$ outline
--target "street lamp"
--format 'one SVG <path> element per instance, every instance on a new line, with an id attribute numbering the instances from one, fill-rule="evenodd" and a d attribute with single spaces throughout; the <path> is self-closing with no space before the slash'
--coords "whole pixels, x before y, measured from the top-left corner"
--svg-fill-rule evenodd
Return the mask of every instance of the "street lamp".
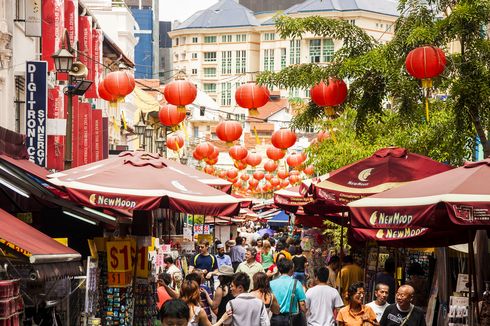
<path id="1" fill-rule="evenodd" d="M 71 168 L 72 160 L 72 127 L 73 119 L 72 115 L 73 101 L 73 96 L 77 95 L 81 96 L 87 91 L 92 83 L 93 82 L 85 79 L 88 73 L 87 67 L 82 62 L 74 62 L 74 56 L 75 50 L 71 46 L 69 35 L 67 29 L 65 29 L 62 37 L 61 48 L 52 55 L 57 73 L 68 73 L 68 85 L 63 90 L 64 94 L 67 95 L 67 118 L 66 133 L 65 156 L 64 169 L 66 170 Z"/>

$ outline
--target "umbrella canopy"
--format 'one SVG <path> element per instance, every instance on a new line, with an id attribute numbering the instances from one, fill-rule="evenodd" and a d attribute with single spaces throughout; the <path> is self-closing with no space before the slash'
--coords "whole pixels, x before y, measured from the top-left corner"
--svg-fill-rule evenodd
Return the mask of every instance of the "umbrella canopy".
<path id="1" fill-rule="evenodd" d="M 352 201 L 379 193 L 398 186 L 410 181 L 422 179 L 432 175 L 447 171 L 452 168 L 448 165 L 440 163 L 424 156 L 408 152 L 403 148 L 391 147 L 378 150 L 372 156 L 331 172 L 329 177 L 323 181 L 312 186 L 312 189 L 314 197 L 325 202 L 325 206 L 332 206 L 332 211 L 347 210 L 346 204 Z"/>
<path id="2" fill-rule="evenodd" d="M 266 233 L 270 235 L 271 236 L 273 236 L 275 233 L 275 231 L 269 228 L 263 228 L 256 232 L 262 237 L 266 234 Z"/>
<path id="3" fill-rule="evenodd" d="M 281 210 L 282 211 L 279 211 L 273 216 L 269 219 L 267 220 L 267 224 L 272 227 L 278 226 L 276 227 L 285 226 L 289 223 L 289 214 Z"/>
<path id="4" fill-rule="evenodd" d="M 490 229 L 490 168 L 490 158 L 477 162 L 470 162 L 461 167 L 417 181 L 412 182 L 400 187 L 366 198 L 350 203 L 349 207 L 352 213 L 352 226 L 357 227 L 377 229 L 386 228 L 426 227 L 439 229 L 457 229 L 457 226 L 485 228 Z"/>
<path id="5" fill-rule="evenodd" d="M 296 213 L 299 208 L 302 207 L 314 205 L 315 201 L 313 197 L 309 196 L 305 196 L 300 193 L 300 186 L 294 186 L 283 189 L 274 192 L 274 204 L 279 207 L 289 212 Z"/>
<path id="6" fill-rule="evenodd" d="M 137 152 L 123 152 L 117 157 L 96 162 L 57 173 L 48 175 L 49 181 L 54 184 L 65 188 L 72 200 L 84 205 L 95 207 L 130 210 L 151 210 L 157 208 L 169 208 L 174 210 L 191 214 L 222 216 L 233 216 L 239 213 L 240 202 L 231 196 L 186 176 L 172 168 L 169 168 L 168 161 L 163 159 L 157 154 L 135 151 Z"/>

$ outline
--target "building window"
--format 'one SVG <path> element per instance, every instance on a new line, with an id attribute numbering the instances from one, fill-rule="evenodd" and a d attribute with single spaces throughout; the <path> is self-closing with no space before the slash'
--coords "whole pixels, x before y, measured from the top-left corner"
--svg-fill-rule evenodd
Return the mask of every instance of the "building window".
<path id="1" fill-rule="evenodd" d="M 293 88 L 292 90 L 291 88 L 289 92 L 291 97 L 300 97 L 300 90 L 297 88 Z"/>
<path id="2" fill-rule="evenodd" d="M 204 68 L 204 77 L 216 77 L 216 68 Z"/>
<path id="3" fill-rule="evenodd" d="M 306 133 L 314 133 L 315 131 L 315 130 L 313 126 L 309 126 L 305 128 L 302 130 Z"/>
<path id="4" fill-rule="evenodd" d="M 216 83 L 205 83 L 203 84 L 204 92 L 209 93 L 216 93 Z"/>
<path id="5" fill-rule="evenodd" d="M 275 40 L 275 33 L 264 33 L 263 40 L 266 41 L 270 41 Z"/>
<path id="6" fill-rule="evenodd" d="M 192 59 L 197 59 L 198 57 L 198 53 L 192 53 Z"/>
<path id="7" fill-rule="evenodd" d="M 330 39 L 323 39 L 322 50 L 322 62 L 331 62 L 333 61 L 334 49 L 334 44 L 332 40 Z"/>
<path id="8" fill-rule="evenodd" d="M 192 37 L 192 43 L 198 43 L 198 37 Z"/>
<path id="9" fill-rule="evenodd" d="M 181 56 L 181 60 L 185 60 L 186 58 L 186 53 L 182 53 Z"/>
<path id="10" fill-rule="evenodd" d="M 207 62 L 216 62 L 217 60 L 216 52 L 204 52 L 204 61 Z"/>
<path id="11" fill-rule="evenodd" d="M 265 50 L 264 51 L 264 71 L 274 71 L 274 49 L 267 49 Z"/>
<path id="12" fill-rule="evenodd" d="M 175 45 L 178 46 L 179 44 L 179 38 L 176 38 L 175 41 Z"/>
<path id="13" fill-rule="evenodd" d="M 222 54 L 222 67 L 221 74 L 231 74 L 232 58 L 232 51 L 223 51 Z"/>
<path id="14" fill-rule="evenodd" d="M 309 49 L 310 62 L 313 63 L 318 63 L 320 62 L 321 54 L 321 40 L 319 39 L 313 39 L 315 40 L 310 40 Z"/>
<path id="15" fill-rule="evenodd" d="M 353 19 L 349 20 L 349 22 L 350 24 L 355 26 L 356 24 L 356 20 L 354 19 Z"/>
<path id="16" fill-rule="evenodd" d="M 246 51 L 244 50 L 239 50 L 241 51 L 236 51 L 236 73 L 245 73 L 246 71 Z"/>
<path id="17" fill-rule="evenodd" d="M 192 76 L 193 75 L 197 75 L 197 73 L 198 69 L 195 68 L 191 69 Z"/>
<path id="18" fill-rule="evenodd" d="M 204 39 L 204 43 L 216 43 L 217 37 L 215 36 L 205 36 Z"/>
<path id="19" fill-rule="evenodd" d="M 16 9 L 15 16 L 16 20 L 25 20 L 25 1 L 17 0 L 15 2 Z"/>
<path id="20" fill-rule="evenodd" d="M 229 82 L 225 83 L 221 83 L 221 105 L 226 106 L 230 106 L 231 104 L 231 83 Z"/>
<path id="21" fill-rule="evenodd" d="M 287 66 L 286 65 L 287 49 L 286 48 L 282 48 L 280 49 L 281 53 L 281 62 L 280 60 L 281 69 L 283 69 Z"/>
<path id="22" fill-rule="evenodd" d="M 199 127 L 195 126 L 194 128 L 193 126 L 193 134 L 194 138 L 199 138 Z"/>
<path id="23" fill-rule="evenodd" d="M 246 42 L 246 34 L 237 34 L 236 37 L 236 42 Z"/>
<path id="24" fill-rule="evenodd" d="M 300 56 L 301 52 L 300 45 L 300 40 L 291 40 L 290 43 L 290 64 L 299 64 L 300 62 Z"/>
<path id="25" fill-rule="evenodd" d="M 222 43 L 228 43 L 232 42 L 232 35 L 222 35 Z"/>
<path id="26" fill-rule="evenodd" d="M 244 114 L 240 114 L 240 119 L 241 121 L 245 121 L 246 117 L 246 115 Z"/>

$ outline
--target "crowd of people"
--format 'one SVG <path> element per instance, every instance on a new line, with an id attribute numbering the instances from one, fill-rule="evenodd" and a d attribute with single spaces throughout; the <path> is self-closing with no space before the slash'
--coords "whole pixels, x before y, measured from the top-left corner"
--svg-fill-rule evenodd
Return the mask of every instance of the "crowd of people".
<path id="1" fill-rule="evenodd" d="M 263 237 L 256 239 L 248 239 L 240 236 L 223 244 L 218 241 L 214 246 L 215 255 L 210 253 L 210 245 L 206 240 L 199 243 L 199 252 L 189 259 L 189 270 L 185 277 L 180 269 L 176 267 L 171 257 L 165 257 L 166 270 L 159 276 L 158 303 L 162 325 L 166 326 L 175 325 L 201 326 L 216 325 L 261 326 L 308 326 L 333 325 L 358 326 L 371 325 L 394 326 L 425 326 L 424 312 L 412 302 L 416 296 L 414 287 L 408 284 L 396 288 L 393 272 L 394 262 L 388 258 L 383 272 L 377 274 L 373 282 L 375 300 L 365 304 L 364 272 L 349 255 L 343 257 L 342 262 L 338 256 L 330 254 L 327 250 L 314 250 L 312 257 L 304 255 L 299 241 L 284 237 L 276 240 L 265 233 Z"/>

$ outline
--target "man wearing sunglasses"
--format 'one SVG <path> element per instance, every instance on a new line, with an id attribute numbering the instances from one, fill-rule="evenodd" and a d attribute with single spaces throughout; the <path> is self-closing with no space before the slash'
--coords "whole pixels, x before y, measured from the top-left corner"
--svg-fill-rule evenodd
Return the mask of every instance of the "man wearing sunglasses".
<path id="1" fill-rule="evenodd" d="M 197 254 L 192 258 L 190 262 L 189 273 L 192 273 L 194 269 L 198 269 L 202 271 L 205 277 L 209 272 L 217 272 L 218 268 L 217 261 L 215 257 L 209 253 L 209 242 L 206 240 L 202 240 L 199 244 L 199 254 Z M 212 277 L 211 282 L 212 284 Z"/>

